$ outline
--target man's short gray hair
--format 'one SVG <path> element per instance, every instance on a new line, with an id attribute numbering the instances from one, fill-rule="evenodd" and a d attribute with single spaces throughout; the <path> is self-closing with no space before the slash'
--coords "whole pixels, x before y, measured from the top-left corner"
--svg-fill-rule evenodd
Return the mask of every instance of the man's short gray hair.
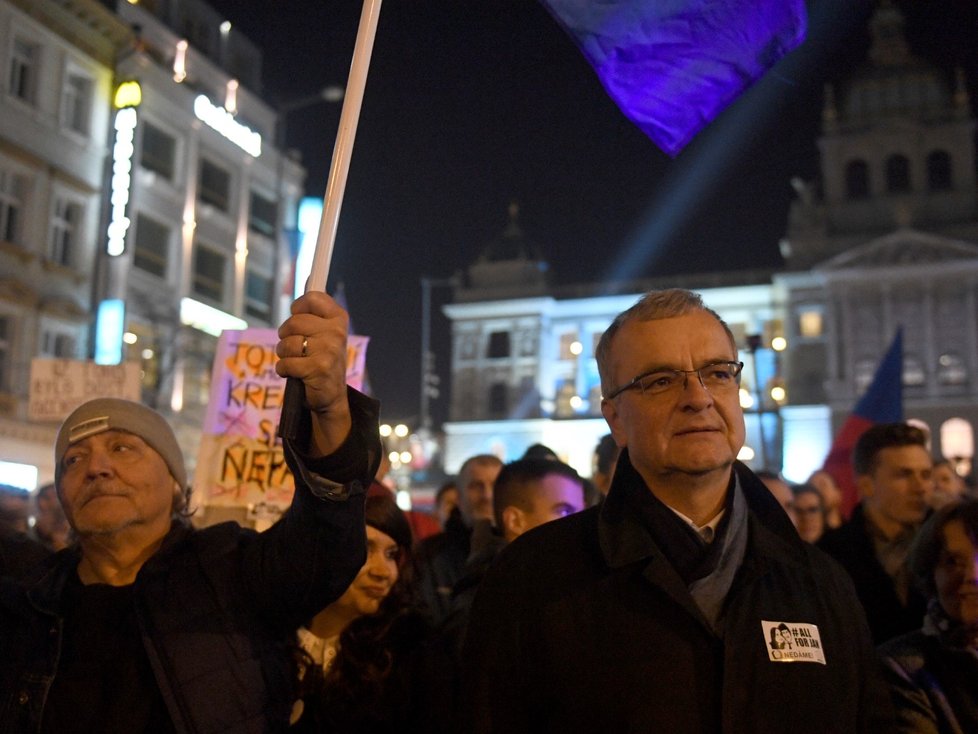
<path id="1" fill-rule="evenodd" d="M 612 383 L 611 366 L 611 349 L 613 340 L 623 325 L 630 321 L 650 321 L 678 317 L 699 311 L 708 313 L 716 319 L 728 336 L 735 353 L 737 349 L 733 333 L 717 312 L 707 307 L 698 293 L 684 289 L 674 288 L 647 292 L 636 304 L 618 314 L 602 335 L 595 352 L 601 383 L 602 395 L 609 395 L 617 386 Z"/>

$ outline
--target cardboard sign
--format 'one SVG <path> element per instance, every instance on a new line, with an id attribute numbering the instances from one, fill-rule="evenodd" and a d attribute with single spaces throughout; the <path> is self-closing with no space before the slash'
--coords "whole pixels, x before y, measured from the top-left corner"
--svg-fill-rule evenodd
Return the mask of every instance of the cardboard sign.
<path id="1" fill-rule="evenodd" d="M 276 329 L 248 329 L 237 331 L 224 331 L 219 340 L 212 371 L 211 390 L 194 479 L 195 493 L 207 505 L 238 506 L 252 507 L 258 505 L 286 507 L 291 503 L 294 485 L 277 431 L 285 390 L 286 381 L 275 372 L 277 335 Z M 348 383 L 355 387 L 362 385 L 367 337 L 349 336 L 348 340 L 347 367 Z"/>
<path id="2" fill-rule="evenodd" d="M 90 399 L 101 397 L 113 397 L 136 401 L 141 400 L 140 365 L 136 362 L 126 362 L 116 365 L 101 365 L 85 360 L 36 358 L 31 361 L 28 415 L 30 420 L 59 422 L 64 420 L 72 410 Z"/>

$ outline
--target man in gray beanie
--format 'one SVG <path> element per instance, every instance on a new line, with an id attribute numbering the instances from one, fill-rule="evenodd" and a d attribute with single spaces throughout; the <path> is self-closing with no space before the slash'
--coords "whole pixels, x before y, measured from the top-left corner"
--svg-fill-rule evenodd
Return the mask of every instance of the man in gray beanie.
<path id="1" fill-rule="evenodd" d="M 283 435 L 284 450 L 297 485 L 292 505 L 275 526 L 260 534 L 229 522 L 197 531 L 179 519 L 186 505 L 187 476 L 181 451 L 165 418 L 145 406 L 119 399 L 94 399 L 75 410 L 62 424 L 55 446 L 57 492 L 79 542 L 51 557 L 25 585 L 3 579 L 0 594 L 0 731 L 200 732 L 207 731 L 261 732 L 285 729 L 292 703 L 290 645 L 294 629 L 340 596 L 366 561 L 363 496 L 380 459 L 376 403 L 345 387 L 347 314 L 324 293 L 310 293 L 297 300 L 279 332 L 277 372 L 302 381 L 304 408 Z"/>

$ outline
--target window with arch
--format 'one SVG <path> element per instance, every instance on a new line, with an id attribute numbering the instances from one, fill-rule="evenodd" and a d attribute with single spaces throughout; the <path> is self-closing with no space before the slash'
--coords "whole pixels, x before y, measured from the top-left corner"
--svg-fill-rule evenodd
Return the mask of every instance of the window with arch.
<path id="1" fill-rule="evenodd" d="M 947 190 L 952 187 L 952 168 L 950 156 L 946 151 L 940 150 L 935 150 L 928 155 L 926 163 L 927 169 L 928 191 L 938 191 Z"/>
<path id="2" fill-rule="evenodd" d="M 885 166 L 887 192 L 892 193 L 904 193 L 909 192 L 911 188 L 910 175 L 910 166 L 908 158 L 900 154 L 893 154 L 887 160 Z"/>
<path id="3" fill-rule="evenodd" d="M 868 165 L 865 161 L 857 159 L 847 163 L 845 171 L 846 195 L 848 199 L 866 199 L 869 195 L 869 172 Z"/>

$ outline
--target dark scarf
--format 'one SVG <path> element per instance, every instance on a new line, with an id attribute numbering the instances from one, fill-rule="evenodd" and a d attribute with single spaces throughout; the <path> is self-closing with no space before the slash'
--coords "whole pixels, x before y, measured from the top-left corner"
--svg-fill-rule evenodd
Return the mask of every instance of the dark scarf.
<path id="1" fill-rule="evenodd" d="M 662 552 L 687 586 L 707 576 L 716 569 L 723 549 L 724 541 L 730 522 L 733 498 L 733 477 L 725 501 L 725 511 L 716 529 L 713 541 L 708 544 L 692 526 L 680 517 L 646 488 L 643 480 L 639 477 L 635 483 L 629 482 L 627 486 L 641 487 L 643 489 L 629 493 L 629 503 Z M 628 468 L 637 474 L 630 464 Z"/>
<path id="2" fill-rule="evenodd" d="M 626 461 L 627 471 L 635 472 L 637 481 L 626 482 L 627 486 L 636 488 L 629 493 L 629 503 L 665 557 L 686 585 L 694 601 L 715 633 L 722 637 L 722 609 L 733 580 L 744 559 L 747 545 L 747 505 L 734 472 L 726 495 L 724 514 L 717 526 L 713 541 L 707 544 L 693 527 L 662 502 L 648 489 L 630 464 Z"/>
<path id="3" fill-rule="evenodd" d="M 953 648 L 968 649 L 978 655 L 978 624 L 965 625 L 947 615 L 937 598 L 931 598 L 928 603 L 927 610 L 922 630 L 926 635 L 938 637 L 942 645 Z"/>

